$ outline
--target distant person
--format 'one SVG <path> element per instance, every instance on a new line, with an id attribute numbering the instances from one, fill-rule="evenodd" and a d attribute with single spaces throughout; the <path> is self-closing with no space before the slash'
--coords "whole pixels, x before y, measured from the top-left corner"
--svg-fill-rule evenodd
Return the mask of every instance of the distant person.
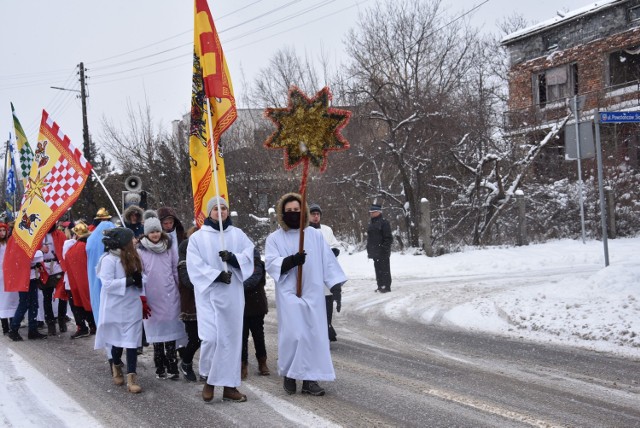
<path id="1" fill-rule="evenodd" d="M 176 259 L 178 256 L 178 252 L 179 244 L 186 238 L 184 228 L 176 213 L 175 208 L 165 206 L 157 209 L 157 214 L 164 232 L 171 237 L 174 244 L 172 247 L 172 251 L 176 254 Z"/>
<path id="2" fill-rule="evenodd" d="M 66 240 L 66 235 L 54 224 L 44 237 L 41 248 L 43 255 L 43 266 L 46 277 L 43 281 L 42 293 L 45 316 L 49 336 L 56 336 L 56 324 L 59 325 L 60 333 L 67 332 L 67 296 L 63 277 L 64 275 L 64 260 L 62 254 L 63 247 Z M 57 300 L 57 317 L 54 313 L 53 306 L 54 300 Z"/>
<path id="3" fill-rule="evenodd" d="M 368 258 L 373 259 L 377 285 L 377 292 L 385 293 L 391 291 L 390 255 L 393 239 L 389 222 L 383 218 L 381 205 L 373 204 L 369 210 L 371 220 L 368 226 L 367 235 L 367 252 Z"/>
<path id="4" fill-rule="evenodd" d="M 71 244 L 66 251 L 63 250 L 66 268 L 67 268 L 66 276 L 69 282 L 71 298 L 72 308 L 76 324 L 76 332 L 70 336 L 71 340 L 89 336 L 96 333 L 96 324 L 94 319 L 90 296 L 88 275 L 87 270 L 87 260 L 86 243 L 91 233 L 83 222 L 78 222 L 73 228 L 73 235 L 76 238 L 65 241 L 65 246 L 69 243 Z"/>
<path id="5" fill-rule="evenodd" d="M 134 232 L 134 237 L 138 238 L 144 234 L 144 228 L 142 220 L 143 215 L 144 211 L 139 206 L 135 205 L 131 205 L 124 210 L 123 216 L 124 222 L 124 226 L 128 228 Z"/>
<path id="6" fill-rule="evenodd" d="M 40 273 L 44 269 L 43 264 L 43 254 L 41 250 L 37 250 L 31 262 L 30 271 L 30 280 L 28 290 L 19 292 L 19 302 L 14 315 L 12 316 L 8 336 L 12 341 L 22 341 L 23 339 L 18 331 L 26 313 L 28 322 L 28 339 L 32 340 L 43 339 L 47 338 L 47 335 L 41 334 L 37 329 L 38 294 L 38 290 L 41 285 Z"/>
<path id="7" fill-rule="evenodd" d="M 8 233 L 8 226 L 4 223 L 0 223 L 0 315 L 3 333 L 6 336 L 10 330 L 9 322 L 11 317 L 13 317 L 18 306 L 19 300 L 19 295 L 15 292 L 6 292 L 4 285 L 4 275 L 1 274 L 2 270 L 4 255 L 9 234 Z"/>
<path id="8" fill-rule="evenodd" d="M 318 230 L 308 227 L 309 210 L 307 206 L 301 206 L 301 195 L 294 193 L 288 193 L 281 197 L 276 206 L 277 220 L 281 227 L 267 237 L 265 250 L 266 270 L 275 281 L 276 303 L 278 314 L 278 373 L 284 377 L 283 387 L 287 394 L 294 394 L 297 388 L 296 380 L 302 380 L 301 392 L 316 396 L 323 396 L 326 392 L 317 381 L 335 381 L 335 371 L 332 363 L 327 332 L 326 302 L 324 296 L 324 288 L 329 287 L 334 294 L 339 293 L 342 285 L 347 279 L 331 250 Z M 296 295 L 298 270 L 302 267 L 302 289 L 301 298 Z M 300 230 L 304 230 L 304 251 L 299 251 Z M 306 210 L 305 223 L 301 224 L 301 210 Z"/>
<path id="9" fill-rule="evenodd" d="M 263 376 L 270 375 L 270 371 L 267 365 L 267 355 L 264 332 L 264 320 L 265 316 L 268 312 L 268 301 L 264 287 L 266 283 L 265 267 L 264 263 L 261 259 L 258 249 L 254 249 L 254 270 L 252 275 L 244 281 L 244 291 L 245 301 L 242 336 L 241 379 L 246 379 L 248 375 L 248 342 L 249 332 L 252 336 L 255 350 L 255 355 L 258 362 L 258 373 Z"/>
<path id="10" fill-rule="evenodd" d="M 336 257 L 340 255 L 339 243 L 336 238 L 331 227 L 321 223 L 322 210 L 318 204 L 310 204 L 310 226 L 321 231 L 322 235 Z M 325 294 L 328 328 L 329 341 L 337 341 L 337 335 L 332 325 L 333 306 L 334 300 L 335 300 L 337 305 L 336 308 L 339 313 L 341 309 L 341 292 L 338 296 L 338 299 L 334 299 L 334 295 L 329 289 L 325 287 Z"/>
<path id="11" fill-rule="evenodd" d="M 201 342 L 199 371 L 206 380 L 201 396 L 206 403 L 214 398 L 214 386 L 224 386 L 223 400 L 243 402 L 248 399 L 236 389 L 241 383 L 241 363 L 240 358 L 242 343 L 242 320 L 244 308 L 244 290 L 243 283 L 254 271 L 253 251 L 254 245 L 242 230 L 232 225 L 227 201 L 221 197 L 213 197 L 207 203 L 208 215 L 201 228 L 190 237 L 187 249 L 187 267 L 190 280 L 194 287 L 197 310 L 198 329 Z M 225 247 L 221 245 L 220 232 L 224 233 Z"/>

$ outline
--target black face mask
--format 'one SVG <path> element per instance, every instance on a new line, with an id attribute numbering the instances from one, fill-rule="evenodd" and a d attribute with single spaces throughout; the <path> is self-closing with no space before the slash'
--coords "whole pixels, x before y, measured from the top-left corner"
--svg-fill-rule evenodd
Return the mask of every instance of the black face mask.
<path id="1" fill-rule="evenodd" d="M 294 229 L 299 229 L 300 227 L 300 212 L 284 212 L 283 215 L 283 220 L 284 222 L 289 228 Z"/>

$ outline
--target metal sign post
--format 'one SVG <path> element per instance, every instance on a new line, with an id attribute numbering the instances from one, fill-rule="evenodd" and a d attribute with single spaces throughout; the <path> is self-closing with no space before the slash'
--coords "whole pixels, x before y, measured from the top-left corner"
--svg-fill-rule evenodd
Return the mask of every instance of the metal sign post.
<path id="1" fill-rule="evenodd" d="M 598 181 L 601 214 L 602 241 L 604 249 L 605 267 L 609 266 L 608 239 L 606 220 L 606 211 L 603 181 L 603 173 L 602 152 L 600 136 L 600 116 L 597 109 L 594 115 L 595 126 L 596 152 L 597 163 Z"/>

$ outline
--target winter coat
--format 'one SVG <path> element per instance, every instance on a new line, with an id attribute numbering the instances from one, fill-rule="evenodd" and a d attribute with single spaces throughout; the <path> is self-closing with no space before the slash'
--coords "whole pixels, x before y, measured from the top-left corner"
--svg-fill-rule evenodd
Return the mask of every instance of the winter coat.
<path id="1" fill-rule="evenodd" d="M 244 317 L 263 316 L 268 313 L 268 303 L 266 293 L 264 287 L 266 282 L 265 265 L 263 261 L 261 260 L 259 251 L 254 248 L 254 271 L 252 275 L 243 282 L 244 288 L 245 302 Z"/>
<path id="2" fill-rule="evenodd" d="M 142 345 L 142 304 L 140 296 L 144 295 L 144 286 L 147 278 L 143 275 L 143 287 L 139 288 L 135 286 L 126 287 L 126 274 L 119 257 L 110 253 L 106 253 L 100 259 L 97 266 L 97 275 L 101 282 L 99 318 L 97 320 L 97 330 L 94 349 L 104 349 L 109 346 L 115 346 L 125 348 L 136 348 Z"/>
<path id="3" fill-rule="evenodd" d="M 380 215 L 370 220 L 367 232 L 367 252 L 368 258 L 375 259 L 388 258 L 390 256 L 393 239 L 389 222 Z"/>
<path id="4" fill-rule="evenodd" d="M 171 240 L 167 238 L 168 246 L 164 252 L 158 253 L 146 248 L 141 242 L 137 247 L 139 256 L 142 260 L 145 274 L 147 279 L 145 290 L 151 315 L 143 321 L 147 340 L 151 343 L 160 343 L 174 340 L 179 341 L 186 340 L 186 334 L 183 323 L 179 320 L 180 312 L 180 298 L 178 288 L 177 261 L 175 254 L 171 249 Z"/>
<path id="5" fill-rule="evenodd" d="M 142 222 L 144 211 L 139 207 L 135 205 L 131 205 L 125 210 L 123 214 L 123 218 L 125 223 L 125 227 L 133 231 L 136 238 L 137 238 L 144 234 L 144 226 Z M 131 216 L 135 213 L 139 214 L 138 222 L 134 225 L 131 221 Z"/>
<path id="6" fill-rule="evenodd" d="M 186 234 L 183 226 L 181 222 L 177 216 L 175 209 L 171 207 L 161 207 L 157 209 L 157 214 L 160 221 L 168 217 L 173 217 L 174 221 L 174 225 L 175 237 L 177 239 L 176 248 L 178 248 L 179 244 L 186 238 Z"/>
<path id="7" fill-rule="evenodd" d="M 87 263 L 86 242 L 88 237 L 84 237 L 77 240 L 73 246 L 65 253 L 65 263 L 74 305 L 83 308 L 87 311 L 92 311 L 91 301 L 90 297 L 87 267 Z"/>
<path id="8" fill-rule="evenodd" d="M 180 319 L 184 321 L 196 321 L 196 309 L 194 289 L 193 285 L 190 281 L 186 263 L 187 251 L 189 241 L 189 237 L 180 243 L 178 254 L 178 268 L 179 288 L 181 304 L 181 310 Z"/>

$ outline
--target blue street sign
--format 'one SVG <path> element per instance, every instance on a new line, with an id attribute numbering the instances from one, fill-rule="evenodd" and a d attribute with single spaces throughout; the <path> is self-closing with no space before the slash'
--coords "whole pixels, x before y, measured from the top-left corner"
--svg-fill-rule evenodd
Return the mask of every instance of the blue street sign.
<path id="1" fill-rule="evenodd" d="M 600 112 L 600 123 L 636 123 L 640 122 L 640 111 L 631 111 L 629 112 Z"/>

